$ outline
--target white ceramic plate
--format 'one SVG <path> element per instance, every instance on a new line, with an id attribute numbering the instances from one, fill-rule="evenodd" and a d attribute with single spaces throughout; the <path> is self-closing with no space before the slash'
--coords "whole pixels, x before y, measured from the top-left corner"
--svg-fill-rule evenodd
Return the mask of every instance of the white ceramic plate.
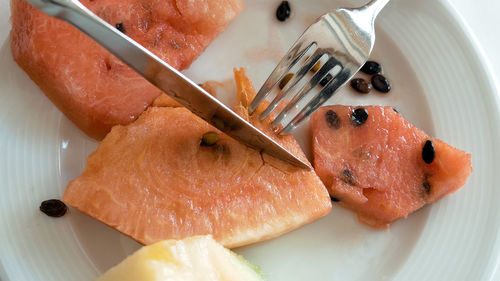
<path id="1" fill-rule="evenodd" d="M 389 231 L 376 231 L 359 224 L 350 212 L 335 206 L 329 216 L 274 240 L 236 250 L 261 267 L 269 280 L 491 280 L 498 262 L 500 210 L 498 202 L 500 175 L 495 169 L 500 153 L 498 148 L 500 113 L 496 88 L 482 56 L 467 28 L 447 2 L 432 0 L 393 0 L 379 17 L 377 24 L 377 43 L 372 57 L 381 62 L 394 90 L 387 95 L 373 93 L 362 97 L 344 88 L 330 103 L 391 105 L 398 108 L 406 118 L 430 134 L 472 154 L 474 172 L 465 186 L 454 194 L 394 224 Z M 63 218 L 55 219 L 47 217 L 37 209 L 41 201 L 51 198 L 60 198 L 68 181 L 81 173 L 87 156 L 98 144 L 85 136 L 57 110 L 12 60 L 7 40 L 0 50 L 0 273 L 1 280 L 91 280 L 139 247 L 137 243 L 100 223 L 73 210 Z M 245 11 L 206 51 L 186 73 L 196 81 L 231 79 L 232 67 L 244 66 L 257 86 L 261 84 L 289 45 L 312 20 L 323 12 L 342 5 L 355 6 L 363 1 L 336 1 L 328 0 L 306 1 L 291 0 L 294 16 L 284 24 L 273 19 L 277 1 L 247 1 Z M 303 130 L 296 133 L 305 150 L 310 150 Z M 4 25 L 0 29 L 0 34 L 5 34 L 9 27 Z"/>

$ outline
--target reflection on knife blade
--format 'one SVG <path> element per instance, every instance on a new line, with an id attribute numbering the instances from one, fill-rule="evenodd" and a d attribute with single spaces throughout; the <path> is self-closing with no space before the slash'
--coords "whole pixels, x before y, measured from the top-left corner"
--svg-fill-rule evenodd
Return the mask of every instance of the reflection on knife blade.
<path id="1" fill-rule="evenodd" d="M 254 148 L 262 151 L 300 167 L 307 168 L 311 167 L 305 163 L 294 155 L 286 150 L 280 145 L 250 124 L 196 84 L 188 79 L 176 70 L 168 66 L 166 67 L 164 62 L 153 57 L 149 59 L 144 71 L 143 76 L 168 95 L 200 117 L 215 126 L 220 127 L 220 122 L 223 122 L 223 131 L 232 137 Z"/>
<path id="2" fill-rule="evenodd" d="M 29 0 L 28 2 L 49 15 L 54 16 L 71 24 L 89 36 L 165 93 L 209 123 L 215 117 L 225 121 L 227 129 L 223 130 L 230 136 L 252 147 L 302 168 L 310 168 L 309 164 L 305 163 L 247 122 L 175 69 L 160 59 L 151 52 L 94 14 L 77 0 Z"/>

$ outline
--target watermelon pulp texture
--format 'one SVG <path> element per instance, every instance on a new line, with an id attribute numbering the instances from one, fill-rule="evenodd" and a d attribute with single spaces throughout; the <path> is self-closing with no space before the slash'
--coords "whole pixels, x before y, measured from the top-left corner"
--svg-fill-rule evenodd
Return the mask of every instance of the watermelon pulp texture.
<path id="1" fill-rule="evenodd" d="M 455 148 L 439 140 L 430 137 L 407 121 L 390 107 L 364 106 L 369 116 L 361 125 L 352 113 L 359 107 L 336 105 L 321 108 L 312 117 L 313 151 L 313 166 L 332 196 L 339 200 L 339 204 L 357 213 L 359 220 L 373 227 L 385 227 L 399 218 L 404 218 L 428 203 L 433 203 L 464 185 L 471 171 L 471 155 Z M 430 164 L 425 163 L 422 157 L 423 146 L 427 140 L 432 140 L 436 156 Z"/>
<path id="2" fill-rule="evenodd" d="M 144 244 L 149 244 L 165 239 L 180 239 L 191 236 L 209 234 L 226 247 L 237 247 L 275 237 L 312 221 L 328 213 L 332 209 L 328 192 L 317 175 L 311 170 L 300 169 L 244 145 L 228 136 L 182 107 L 150 107 L 133 123 L 126 126 L 115 126 L 100 144 L 96 151 L 88 157 L 86 168 L 80 176 L 69 183 L 63 197 L 65 202 L 86 214 L 99 220 Z M 257 118 L 249 120 L 246 106 L 256 93 L 243 70 L 235 71 L 238 94 L 236 112 L 257 126 L 272 132 L 269 122 L 260 122 Z M 305 157 L 293 136 L 287 136 L 275 140 L 301 157 Z M 201 145 L 203 135 L 210 132 L 216 133 L 219 139 L 211 145 Z"/>
<path id="3" fill-rule="evenodd" d="M 10 35 L 13 58 L 47 96 L 66 116 L 89 136 L 96 139 L 102 139 L 114 125 L 131 123 L 142 113 L 161 92 L 91 39 L 67 23 L 49 16 L 36 9 L 23 0 L 11 0 L 11 15 L 12 29 Z M 154 53 L 172 66 L 180 70 L 188 67 L 192 62 L 243 8 L 243 0 L 97 0 L 80 0 L 83 4 L 99 16 Z"/>

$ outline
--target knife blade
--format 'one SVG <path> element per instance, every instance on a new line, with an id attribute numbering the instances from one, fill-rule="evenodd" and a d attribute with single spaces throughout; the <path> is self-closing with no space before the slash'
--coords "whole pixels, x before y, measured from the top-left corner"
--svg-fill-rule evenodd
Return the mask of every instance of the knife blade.
<path id="1" fill-rule="evenodd" d="M 50 15 L 65 21 L 71 24 L 86 34 L 113 54 L 158 88 L 201 118 L 212 124 L 220 121 L 224 122 L 224 132 L 233 138 L 253 148 L 271 155 L 301 168 L 311 169 L 310 165 L 300 159 L 238 115 L 195 83 L 145 48 L 94 14 L 77 0 L 27 0 L 32 5 Z"/>

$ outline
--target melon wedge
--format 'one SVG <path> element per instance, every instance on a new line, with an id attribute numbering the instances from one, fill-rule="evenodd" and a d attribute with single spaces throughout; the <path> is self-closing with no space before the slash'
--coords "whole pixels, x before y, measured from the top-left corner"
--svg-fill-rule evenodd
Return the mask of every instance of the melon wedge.
<path id="1" fill-rule="evenodd" d="M 102 139 L 114 125 L 131 123 L 144 111 L 161 92 L 87 36 L 68 24 L 40 12 L 23 0 L 11 0 L 11 15 L 12 29 L 10 35 L 13 58 L 55 105 L 74 123 L 89 136 L 96 139 Z M 187 68 L 192 62 L 225 28 L 243 8 L 243 0 L 162 0 L 154 1 L 132 0 L 81 0 L 80 2 L 113 26 L 119 26 L 124 33 L 179 70 Z"/>
<path id="2" fill-rule="evenodd" d="M 246 260 L 242 257 L 226 249 L 216 242 L 209 236 L 198 236 L 187 238 L 183 240 L 169 240 L 161 241 L 151 245 L 143 247 L 127 258 L 119 264 L 107 271 L 95 281 L 165 281 L 169 280 L 176 281 L 225 281 L 229 280 L 250 281 L 262 281 L 263 279 L 259 268 Z"/>
<path id="3" fill-rule="evenodd" d="M 471 172 L 471 155 L 427 135 L 421 130 L 412 125 L 390 107 L 364 106 L 369 116 L 363 124 L 353 122 L 353 113 L 358 107 L 335 105 L 320 108 L 312 117 L 312 123 L 314 168 L 335 199 L 340 200 L 339 204 L 354 211 L 362 222 L 374 227 L 381 228 L 388 226 L 397 219 L 406 217 L 426 204 L 435 202 L 463 186 Z M 433 142 L 435 153 L 434 159 L 429 165 L 422 158 L 423 146 L 428 139 Z"/>
<path id="4" fill-rule="evenodd" d="M 151 107 L 141 115 L 137 121 L 127 126 L 115 126 L 88 159 L 86 167 L 82 175 L 70 182 L 63 196 L 65 202 L 84 213 L 101 221 L 144 244 L 149 244 L 166 239 L 181 239 L 189 236 L 210 234 L 226 247 L 236 247 L 275 237 L 312 221 L 328 213 L 331 208 L 331 202 L 327 191 L 314 171 L 299 169 L 279 160 L 249 148 L 222 133 L 184 108 L 160 107 Z M 235 72 L 239 99 L 237 110 L 242 116 L 249 118 L 245 106 L 255 93 L 243 70 Z M 305 158 L 293 136 L 282 138 L 274 137 L 283 145 Z M 213 147 L 200 145 L 203 134 L 213 131 L 219 133 L 219 139 Z M 250 119 L 256 125 L 270 131 L 269 123 L 259 123 L 255 117 Z"/>

